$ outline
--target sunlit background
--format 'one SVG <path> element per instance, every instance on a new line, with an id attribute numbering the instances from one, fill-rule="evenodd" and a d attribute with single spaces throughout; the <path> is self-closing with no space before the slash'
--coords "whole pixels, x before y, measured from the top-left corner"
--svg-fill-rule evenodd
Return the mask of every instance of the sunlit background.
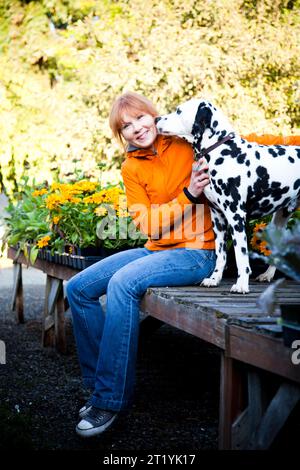
<path id="1" fill-rule="evenodd" d="M 138 0 L 132 1 L 86 0 L 0 0 L 0 183 L 1 191 L 10 196 L 17 190 L 21 176 L 25 174 L 37 182 L 74 179 L 83 172 L 88 179 L 101 179 L 102 183 L 120 181 L 120 166 L 123 156 L 122 151 L 112 139 L 107 118 L 113 98 L 126 90 L 136 90 L 153 100 L 161 112 L 169 111 L 186 98 L 204 96 L 211 100 L 227 114 L 239 133 L 268 133 L 289 135 L 299 133 L 300 113 L 300 2 L 296 0 L 184 0 Z"/>

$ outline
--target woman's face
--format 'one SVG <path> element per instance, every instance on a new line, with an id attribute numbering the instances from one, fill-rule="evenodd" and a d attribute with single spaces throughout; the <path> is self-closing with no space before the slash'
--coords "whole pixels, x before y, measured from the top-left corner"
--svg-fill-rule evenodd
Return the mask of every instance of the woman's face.
<path id="1" fill-rule="evenodd" d="M 157 131 L 154 120 L 153 116 L 142 111 L 140 114 L 131 115 L 130 113 L 125 113 L 122 117 L 123 125 L 121 129 L 121 133 L 124 138 L 128 143 L 140 148 L 146 148 L 152 145 L 155 140 L 157 136 Z"/>

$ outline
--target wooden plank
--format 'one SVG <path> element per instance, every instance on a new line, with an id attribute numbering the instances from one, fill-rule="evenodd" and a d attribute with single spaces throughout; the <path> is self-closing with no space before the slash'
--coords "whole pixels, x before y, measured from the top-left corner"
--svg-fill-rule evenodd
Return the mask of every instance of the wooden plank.
<path id="1" fill-rule="evenodd" d="M 257 325 L 255 326 L 255 330 L 263 334 L 266 334 L 271 335 L 275 337 L 282 337 L 282 327 L 279 325 L 274 324 L 272 325 Z"/>
<path id="2" fill-rule="evenodd" d="M 247 298 L 265 290 L 269 283 L 261 283 L 250 280 L 249 284 L 250 288 L 250 292 L 247 294 L 240 294 L 232 293 L 226 289 L 230 288 L 235 281 L 234 279 L 222 279 L 220 285 L 216 287 L 188 286 L 170 287 L 157 287 L 156 290 L 168 290 L 169 292 L 180 291 L 180 290 L 189 292 L 190 293 L 195 293 L 199 292 L 204 293 L 212 293 L 216 294 L 221 293 L 226 296 L 230 296 L 232 298 Z M 300 287 L 300 283 L 296 281 L 287 280 L 285 284 L 279 287 L 276 291 L 277 294 L 283 294 L 286 292 L 299 293 Z"/>
<path id="3" fill-rule="evenodd" d="M 221 357 L 220 386 L 219 422 L 219 440 L 218 445 L 220 450 L 227 450 L 232 448 L 232 446 L 237 444 L 236 439 L 234 443 L 232 440 L 232 426 L 238 416 L 240 416 L 245 407 L 244 404 L 244 385 L 243 381 L 242 370 L 237 362 L 228 357 L 223 353 Z"/>
<path id="4" fill-rule="evenodd" d="M 31 266 L 42 271 L 51 276 L 63 280 L 67 280 L 80 271 L 78 269 L 72 268 L 68 266 L 52 263 L 48 261 L 37 258 L 33 266 L 29 262 L 29 266 Z M 17 251 L 10 247 L 7 253 L 8 258 L 14 259 Z M 28 262 L 22 252 L 18 258 L 18 262 L 23 264 L 28 265 Z"/>
<path id="5" fill-rule="evenodd" d="M 179 302 L 188 306 L 192 305 L 196 307 L 200 304 L 215 309 L 217 314 L 224 315 L 224 318 L 229 318 L 236 315 L 240 316 L 246 314 L 249 316 L 265 316 L 256 305 L 259 294 L 263 292 L 266 287 L 264 284 L 254 286 L 254 291 L 246 295 L 242 295 L 232 294 L 224 292 L 227 284 L 222 281 L 221 286 L 212 289 L 193 286 L 179 287 L 151 288 L 152 295 L 157 295 L 161 298 L 169 299 L 173 302 Z M 300 292 L 299 283 L 289 280 L 291 288 L 287 289 L 282 288 L 278 290 L 278 296 L 279 302 L 282 301 L 286 302 L 286 297 L 291 304 L 300 302 Z M 276 313 L 277 317 L 280 313 L 279 306 L 276 306 Z M 253 287 L 251 284 L 251 290 Z"/>
<path id="6" fill-rule="evenodd" d="M 58 351 L 64 355 L 67 351 L 66 337 L 65 328 L 65 304 L 63 288 L 62 282 L 60 279 L 60 286 L 58 289 L 58 296 L 56 300 L 54 316 L 55 318 L 55 346 Z"/>
<path id="7" fill-rule="evenodd" d="M 169 288 L 160 288 L 160 294 L 163 295 L 163 294 L 176 297 L 177 296 L 182 298 L 186 297 L 191 299 L 200 298 L 212 298 L 220 300 L 240 303 L 251 302 L 255 302 L 259 295 L 266 289 L 266 285 L 265 287 L 254 292 L 253 291 L 248 294 L 237 294 L 235 295 L 228 293 L 223 289 L 227 288 L 221 284 L 222 288 L 222 291 L 214 291 L 213 289 L 209 291 L 197 290 L 198 291 L 193 290 L 191 291 L 188 286 L 184 289 L 180 288 L 182 290 L 173 290 Z M 299 299 L 300 295 L 297 290 L 291 290 L 287 289 L 278 293 L 277 298 L 281 298 L 288 299 L 289 303 L 295 302 Z"/>
<path id="8" fill-rule="evenodd" d="M 276 323 L 277 319 L 276 317 L 246 317 L 242 316 L 244 317 L 239 317 L 229 318 L 227 324 L 230 325 L 235 325 L 242 326 L 246 328 L 252 328 L 261 325 L 273 325 Z"/>
<path id="9" fill-rule="evenodd" d="M 300 370 L 299 366 L 293 364 L 291 358 L 293 351 L 292 349 L 284 346 L 282 339 L 276 338 L 270 335 L 264 335 L 252 329 L 247 329 L 234 325 L 229 325 L 229 340 L 227 349 L 227 353 L 230 357 L 265 370 L 294 381 L 300 384 Z"/>
<path id="10" fill-rule="evenodd" d="M 141 311 L 154 317 L 170 325 L 192 334 L 221 348 L 225 348 L 224 334 L 225 320 L 217 315 L 215 310 L 205 305 L 192 305 L 182 304 L 177 301 L 154 294 L 152 289 L 148 289 L 141 303 Z"/>
<path id="11" fill-rule="evenodd" d="M 248 410 L 249 412 L 248 419 L 249 417 L 248 426 L 249 437 L 256 434 L 258 428 L 263 414 L 263 406 L 262 389 L 260 377 L 258 373 L 253 370 L 248 370 Z"/>
<path id="12" fill-rule="evenodd" d="M 248 448 L 249 442 L 249 411 L 248 406 L 237 418 L 234 422 L 231 429 L 231 444 L 230 448 L 233 450 L 243 450 Z"/>
<path id="13" fill-rule="evenodd" d="M 51 282 L 50 283 L 50 289 L 48 294 L 47 305 L 47 311 L 48 315 L 52 315 L 54 312 L 56 306 L 57 300 L 63 287 L 62 284 L 62 280 L 54 278 L 53 278 L 49 276 Z"/>
<path id="14" fill-rule="evenodd" d="M 47 315 L 46 317 L 45 315 L 43 329 L 46 332 L 50 329 L 54 327 L 55 325 L 55 320 L 53 315 Z"/>
<path id="15" fill-rule="evenodd" d="M 11 310 L 16 311 L 16 319 L 18 323 L 24 323 L 24 304 L 23 293 L 22 270 L 22 265 L 14 261 L 13 271 L 14 279 L 12 299 L 11 306 Z"/>
<path id="16" fill-rule="evenodd" d="M 251 448 L 259 450 L 268 449 L 278 433 L 286 421 L 292 411 L 300 399 L 300 387 L 295 384 L 285 382 L 280 387 L 270 404 L 262 419 L 256 437 L 251 443 Z"/>

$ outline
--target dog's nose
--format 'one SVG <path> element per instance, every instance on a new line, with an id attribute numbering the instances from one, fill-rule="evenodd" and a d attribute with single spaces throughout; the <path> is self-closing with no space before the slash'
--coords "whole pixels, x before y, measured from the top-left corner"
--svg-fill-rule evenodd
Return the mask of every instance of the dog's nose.
<path id="1" fill-rule="evenodd" d="M 158 120 L 161 120 L 161 117 L 158 117 L 154 118 L 155 125 L 156 124 L 160 121 Z"/>

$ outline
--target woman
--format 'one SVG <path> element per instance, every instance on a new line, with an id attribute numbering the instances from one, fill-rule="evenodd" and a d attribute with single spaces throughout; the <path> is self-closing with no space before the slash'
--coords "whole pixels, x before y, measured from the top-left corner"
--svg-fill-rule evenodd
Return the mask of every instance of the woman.
<path id="1" fill-rule="evenodd" d="M 157 135 L 155 118 L 158 114 L 151 102 L 136 93 L 126 93 L 114 101 L 110 115 L 110 125 L 114 134 L 126 147 L 126 157 L 122 167 L 122 176 L 124 181 L 129 209 L 138 229 L 149 237 L 144 247 L 121 252 L 104 259 L 76 275 L 67 284 L 67 294 L 73 317 L 74 331 L 84 385 L 91 390 L 91 397 L 84 407 L 79 410 L 80 421 L 75 429 L 83 437 L 93 436 L 101 433 L 111 426 L 120 411 L 129 407 L 133 394 L 139 325 L 139 303 L 149 286 L 180 286 L 197 284 L 212 273 L 215 264 L 214 237 L 209 210 L 202 191 L 209 182 L 206 165 L 197 172 L 193 166 L 193 152 L 191 146 L 180 138 Z M 275 136 L 257 136 L 252 133 L 249 139 L 264 144 L 293 144 L 293 138 L 283 138 Z M 99 301 L 99 296 L 107 294 L 105 316 Z"/>
<path id="2" fill-rule="evenodd" d="M 111 426 L 120 411 L 129 407 L 133 396 L 139 325 L 139 303 L 149 286 L 180 286 L 197 284 L 212 273 L 215 263 L 214 238 L 209 209 L 202 194 L 209 181 L 205 166 L 198 171 L 192 171 L 193 153 L 191 146 L 181 139 L 157 135 L 155 118 L 158 114 L 151 102 L 136 93 L 126 93 L 114 101 L 110 116 L 110 126 L 115 136 L 126 144 L 126 158 L 122 166 L 122 175 L 125 186 L 129 210 L 138 228 L 149 237 L 144 247 L 118 253 L 102 260 L 74 276 L 67 284 L 67 294 L 73 317 L 73 326 L 84 385 L 91 390 L 91 398 L 79 412 L 80 421 L 75 430 L 81 437 L 98 435 Z M 105 316 L 99 301 L 99 296 L 107 294 Z"/>

